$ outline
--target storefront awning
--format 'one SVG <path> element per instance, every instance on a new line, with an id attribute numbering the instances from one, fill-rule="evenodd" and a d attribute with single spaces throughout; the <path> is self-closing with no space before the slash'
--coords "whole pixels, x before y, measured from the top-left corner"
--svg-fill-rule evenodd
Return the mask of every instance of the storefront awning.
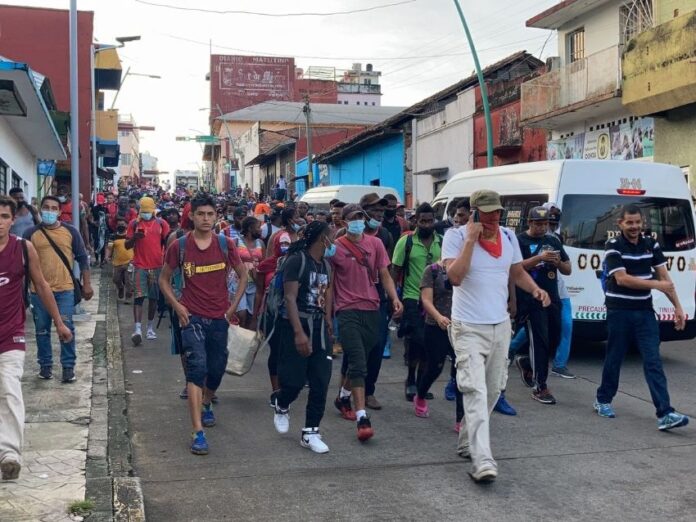
<path id="1" fill-rule="evenodd" d="M 46 105 L 31 69 L 26 64 L 0 59 L 0 115 L 27 149 L 37 158 L 45 160 L 58 160 L 66 158 L 66 152 L 63 147 Z"/>

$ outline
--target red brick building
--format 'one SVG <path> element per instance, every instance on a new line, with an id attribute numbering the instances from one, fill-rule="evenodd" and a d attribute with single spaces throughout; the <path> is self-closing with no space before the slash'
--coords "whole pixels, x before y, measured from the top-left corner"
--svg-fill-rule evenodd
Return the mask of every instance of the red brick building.
<path id="1" fill-rule="evenodd" d="M 69 10 L 0 5 L 0 54 L 12 60 L 29 64 L 33 69 L 49 78 L 58 109 L 62 112 L 70 112 L 69 32 Z M 91 62 L 90 55 L 93 38 L 93 12 L 81 11 L 78 14 L 78 57 L 79 87 L 79 157 L 80 190 L 88 199 L 92 187 L 90 146 L 91 126 Z M 59 169 L 67 166 L 68 172 L 61 171 L 69 176 L 69 160 L 59 165 Z"/>

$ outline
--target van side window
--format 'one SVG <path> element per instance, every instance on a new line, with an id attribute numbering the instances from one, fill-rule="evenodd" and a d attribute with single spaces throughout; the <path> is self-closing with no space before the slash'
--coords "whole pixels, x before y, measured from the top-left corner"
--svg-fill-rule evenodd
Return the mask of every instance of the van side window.
<path id="1" fill-rule="evenodd" d="M 527 229 L 527 216 L 532 208 L 542 205 L 548 201 L 548 195 L 544 194 L 537 194 L 535 195 L 512 195 L 502 196 L 502 204 L 505 209 L 501 224 L 506 227 L 514 230 L 517 235 Z"/>
<path id="2" fill-rule="evenodd" d="M 442 220 L 444 215 L 445 211 L 447 200 L 443 199 L 441 200 L 435 201 L 432 205 L 435 215 L 435 219 L 438 221 Z"/>

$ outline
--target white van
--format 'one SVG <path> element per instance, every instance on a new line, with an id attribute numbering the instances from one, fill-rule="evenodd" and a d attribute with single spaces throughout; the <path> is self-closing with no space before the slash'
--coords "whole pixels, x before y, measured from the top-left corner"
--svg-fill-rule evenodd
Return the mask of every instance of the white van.
<path id="1" fill-rule="evenodd" d="M 566 160 L 519 164 L 464 172 L 453 176 L 432 202 L 438 219 L 454 214 L 457 202 L 479 189 L 489 189 L 500 193 L 505 211 L 502 224 L 520 233 L 527 228 L 526 218 L 531 208 L 549 201 L 556 202 L 562 209 L 560 232 L 572 264 L 572 274 L 565 279 L 572 301 L 574 332 L 580 337 L 595 340 L 606 340 L 606 307 L 599 277 L 606 239 L 620 233 L 617 224 L 618 212 L 622 205 L 633 203 L 641 207 L 646 223 L 646 231 L 658 240 L 668 260 L 668 268 L 688 320 L 686 330 L 677 333 L 673 327 L 674 307 L 662 292 L 653 292 L 654 306 L 660 322 L 662 340 L 689 339 L 696 337 L 695 304 L 696 280 L 696 235 L 694 229 L 694 210 L 689 189 L 680 168 L 663 164 L 628 161 Z"/>
<path id="2" fill-rule="evenodd" d="M 364 194 L 377 193 L 381 198 L 388 194 L 393 194 L 399 201 L 400 199 L 396 190 L 388 187 L 368 185 L 334 185 L 332 186 L 322 186 L 309 189 L 299 200 L 305 202 L 314 210 L 329 210 L 329 202 L 336 199 L 346 203 L 358 203 Z"/>

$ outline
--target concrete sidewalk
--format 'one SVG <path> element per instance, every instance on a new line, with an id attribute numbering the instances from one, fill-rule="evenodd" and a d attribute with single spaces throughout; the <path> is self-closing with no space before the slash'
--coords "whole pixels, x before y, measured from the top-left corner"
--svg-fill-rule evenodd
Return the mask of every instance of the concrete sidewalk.
<path id="1" fill-rule="evenodd" d="M 69 384 L 61 384 L 60 349 L 54 328 L 52 335 L 54 366 L 54 379 L 46 381 L 38 378 L 37 349 L 33 320 L 29 312 L 26 327 L 27 348 L 24 375 L 22 379 L 26 416 L 23 464 L 19 480 L 12 482 L 0 482 L 0 521 L 67 521 L 76 519 L 67 514 L 71 502 L 85 499 L 87 448 L 92 405 L 93 349 L 93 339 L 97 322 L 105 318 L 98 314 L 100 290 L 100 272 L 94 272 L 92 281 L 95 294 L 94 299 L 82 303 L 83 310 L 89 314 L 84 321 L 75 322 L 75 335 L 77 342 L 76 382 Z"/>

